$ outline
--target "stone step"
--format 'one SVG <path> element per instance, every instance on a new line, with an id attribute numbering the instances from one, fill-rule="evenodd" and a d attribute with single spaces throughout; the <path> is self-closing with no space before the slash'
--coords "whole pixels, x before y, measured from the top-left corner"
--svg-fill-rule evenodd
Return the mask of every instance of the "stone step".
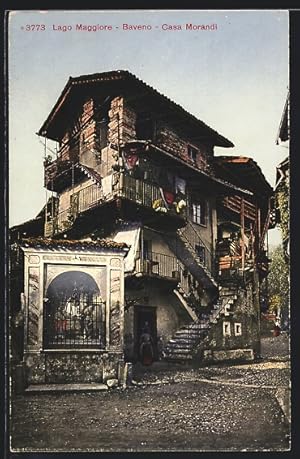
<path id="1" fill-rule="evenodd" d="M 197 337 L 202 336 L 203 333 L 209 329 L 209 323 L 208 326 L 204 327 L 200 329 L 190 330 L 182 330 L 178 335 L 178 331 L 172 338 L 173 339 L 181 338 L 188 339 L 193 339 L 193 337 Z"/>
<path id="2" fill-rule="evenodd" d="M 165 349 L 171 350 L 176 349 L 189 349 L 191 350 L 197 343 L 198 342 L 195 342 L 191 343 L 168 343 L 165 347 Z"/>
<path id="3" fill-rule="evenodd" d="M 199 331 L 196 333 L 187 333 L 183 331 L 178 335 L 177 333 L 172 339 L 177 341 L 178 339 L 181 340 L 191 341 L 197 339 L 201 338 L 201 337 L 204 333 L 203 334 L 204 330 L 201 330 L 201 332 Z"/>
<path id="4" fill-rule="evenodd" d="M 181 354 L 179 355 L 184 355 L 192 353 L 194 346 L 193 347 L 185 348 L 166 348 L 165 350 L 165 354 L 168 355 L 176 355 Z"/>
<path id="5" fill-rule="evenodd" d="M 198 333 L 202 333 L 200 332 L 208 327 L 205 326 L 200 327 L 202 328 L 187 329 L 181 329 L 176 332 L 174 336 L 180 336 L 184 334 L 185 335 L 197 335 Z"/>
<path id="6" fill-rule="evenodd" d="M 196 339 L 200 339 L 202 335 L 196 335 L 198 336 L 188 337 L 181 336 L 179 337 L 173 337 L 173 338 L 169 340 L 167 344 L 170 343 L 188 344 L 192 342 L 195 342 Z"/>
<path id="7" fill-rule="evenodd" d="M 48 393 L 53 392 L 57 393 L 64 392 L 85 392 L 104 391 L 108 390 L 108 385 L 101 383 L 82 383 L 56 384 L 34 384 L 30 385 L 25 389 L 25 393 L 37 394 L 38 393 Z"/>
<path id="8" fill-rule="evenodd" d="M 193 358 L 192 354 L 181 355 L 179 354 L 175 355 L 171 354 L 172 355 L 165 356 L 165 360 L 179 361 L 192 360 Z"/>
<path id="9" fill-rule="evenodd" d="M 184 338 L 180 338 L 178 339 L 174 338 L 166 343 L 166 347 L 171 346 L 192 346 L 200 340 L 201 340 L 202 337 L 200 336 L 196 336 L 198 337 L 193 337 L 192 339 Z"/>
<path id="10" fill-rule="evenodd" d="M 166 350 L 169 352 L 179 352 L 184 351 L 182 352 L 190 351 L 196 346 L 197 342 L 195 343 L 192 344 L 194 345 L 181 344 L 183 345 L 171 344 L 165 347 L 165 351 Z"/>
<path id="11" fill-rule="evenodd" d="M 183 347 L 177 346 L 166 346 L 165 348 L 165 352 L 170 354 L 173 353 L 177 354 L 180 353 L 187 353 L 191 352 L 193 348 L 194 348 L 196 344 L 192 345 L 194 346 L 181 346 Z"/>
<path id="12" fill-rule="evenodd" d="M 201 321 L 203 322 L 187 326 L 182 329 L 189 330 L 197 330 L 201 329 L 200 330 L 206 327 L 207 325 L 206 321 Z"/>

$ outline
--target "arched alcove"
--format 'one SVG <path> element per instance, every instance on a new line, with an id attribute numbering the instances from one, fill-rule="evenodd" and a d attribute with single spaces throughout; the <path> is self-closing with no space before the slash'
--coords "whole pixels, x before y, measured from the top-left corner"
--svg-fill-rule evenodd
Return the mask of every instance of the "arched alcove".
<path id="1" fill-rule="evenodd" d="M 52 280 L 47 289 L 44 305 L 44 341 L 46 346 L 51 347 L 78 347 L 104 346 L 105 340 L 105 312 L 104 303 L 98 285 L 91 275 L 82 271 L 75 270 L 61 273 Z"/>

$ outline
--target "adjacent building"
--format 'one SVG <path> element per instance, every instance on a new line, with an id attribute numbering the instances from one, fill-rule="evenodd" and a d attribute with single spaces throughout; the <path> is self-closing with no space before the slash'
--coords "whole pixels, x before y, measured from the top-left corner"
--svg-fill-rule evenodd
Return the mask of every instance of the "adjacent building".
<path id="1" fill-rule="evenodd" d="M 282 244 L 285 258 L 287 263 L 289 263 L 290 242 L 289 237 L 290 232 L 289 229 L 289 155 L 276 167 L 275 199 L 276 219 L 276 223 L 280 226 L 282 235 Z M 288 93 L 282 116 L 280 123 L 276 141 L 277 145 L 281 144 L 285 145 L 289 142 L 290 136 L 289 107 L 289 93 Z"/>
<path id="2" fill-rule="evenodd" d="M 214 147 L 233 148 L 232 142 L 128 71 L 113 71 L 70 78 L 38 134 L 45 139 L 45 185 L 50 197 L 41 213 L 34 219 L 10 230 L 13 250 L 12 269 L 16 287 L 11 304 L 15 316 L 20 309 L 20 297 L 25 319 L 24 359 L 29 383 L 62 381 L 68 367 L 68 381 L 104 381 L 110 370 L 117 378 L 125 361 L 136 362 L 140 359 L 141 336 L 146 326 L 152 336 L 154 360 L 165 359 L 172 361 L 214 361 L 230 359 L 253 359 L 260 351 L 260 286 L 268 271 L 265 240 L 270 221 L 272 189 L 255 160 L 242 156 L 214 156 Z M 58 143 L 57 156 L 48 156 L 47 138 Z"/>

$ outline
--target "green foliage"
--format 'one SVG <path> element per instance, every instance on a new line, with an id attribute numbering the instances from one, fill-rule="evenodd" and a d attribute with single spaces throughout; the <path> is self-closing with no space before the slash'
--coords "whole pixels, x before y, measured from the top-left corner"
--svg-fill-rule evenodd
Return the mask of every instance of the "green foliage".
<path id="1" fill-rule="evenodd" d="M 281 184 L 276 194 L 276 200 L 280 215 L 280 225 L 282 234 L 282 238 L 285 243 L 289 238 L 289 188 L 288 181 L 286 180 L 281 183 Z"/>
<path id="2" fill-rule="evenodd" d="M 283 250 L 281 246 L 277 246 L 270 254 L 271 261 L 269 273 L 268 278 L 269 302 L 269 310 L 276 312 L 280 308 L 284 316 L 288 313 L 289 305 L 289 293 L 290 289 L 289 284 L 289 267 L 285 260 Z"/>

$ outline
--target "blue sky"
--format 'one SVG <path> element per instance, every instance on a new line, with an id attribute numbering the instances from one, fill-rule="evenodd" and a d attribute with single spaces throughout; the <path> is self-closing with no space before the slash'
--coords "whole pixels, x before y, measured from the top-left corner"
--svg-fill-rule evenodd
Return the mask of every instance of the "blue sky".
<path id="1" fill-rule="evenodd" d="M 120 69 L 127 69 L 160 91 L 231 140 L 236 146 L 231 149 L 215 148 L 215 154 L 242 155 L 253 157 L 258 163 L 269 182 L 274 185 L 276 165 L 288 154 L 287 146 L 276 146 L 275 141 L 287 93 L 289 77 L 288 31 L 288 14 L 287 10 L 211 11 L 161 11 L 157 10 L 131 11 L 122 10 L 110 11 L 15 11 L 10 14 L 9 27 L 9 131 L 10 225 L 14 225 L 36 216 L 45 203 L 46 192 L 43 186 L 43 147 L 36 134 L 70 76 Z M 112 31 L 88 32 L 74 30 L 79 23 L 88 25 L 103 24 L 114 26 Z M 185 23 L 202 24 L 217 24 L 217 30 L 185 30 Z M 122 29 L 122 24 L 141 25 L 151 25 L 153 30 L 141 31 L 127 31 Z M 45 31 L 26 31 L 26 25 L 45 24 Z M 270 243 L 277 243 L 280 239 L 279 232 L 273 229 L 270 233 Z M 182 26 L 182 30 L 162 30 L 162 24 Z M 52 30 L 64 25 L 71 26 L 73 30 L 66 32 Z"/>

